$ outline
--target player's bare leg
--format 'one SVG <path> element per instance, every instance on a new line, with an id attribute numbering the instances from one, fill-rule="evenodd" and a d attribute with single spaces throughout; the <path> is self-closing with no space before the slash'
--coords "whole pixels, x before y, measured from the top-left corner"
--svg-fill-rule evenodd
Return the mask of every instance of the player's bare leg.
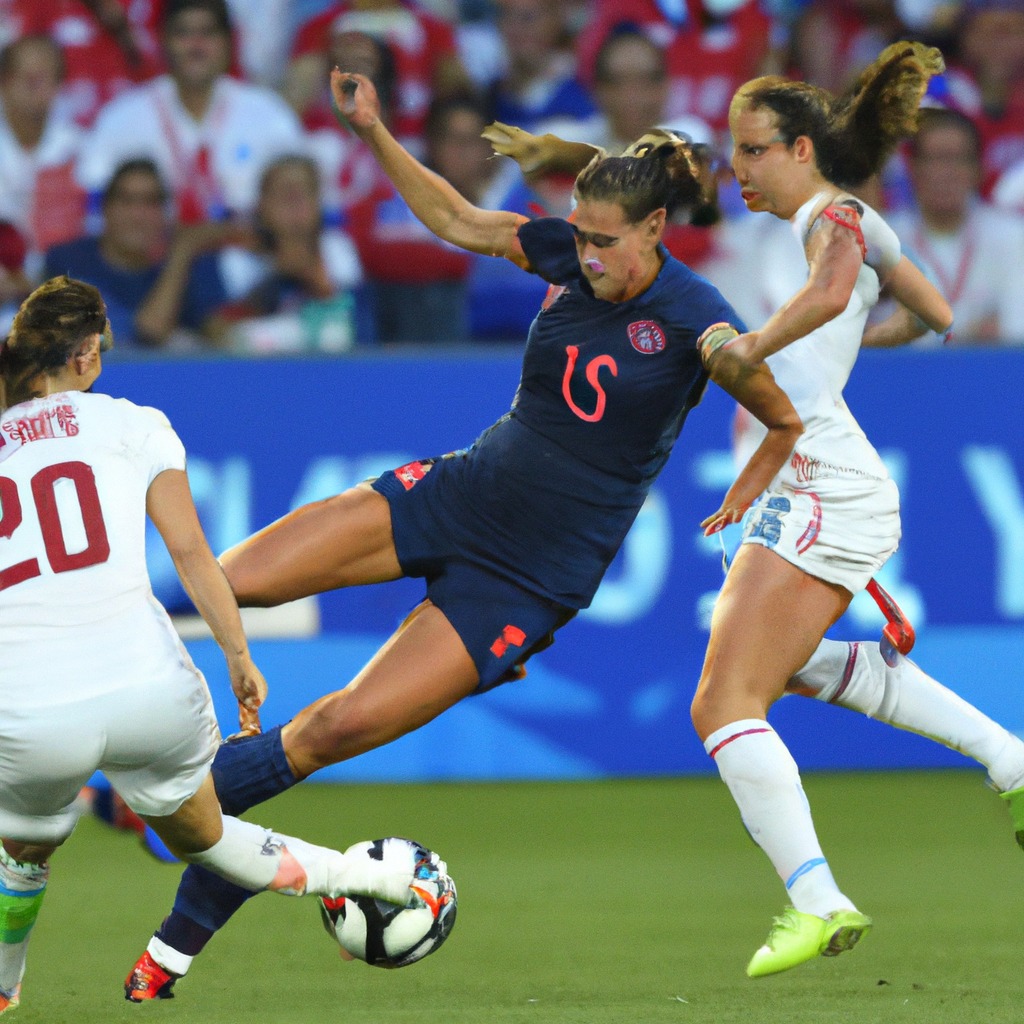
<path id="1" fill-rule="evenodd" d="M 44 897 L 49 874 L 49 858 L 57 847 L 52 844 L 37 844 L 5 839 L 0 842 L 0 948 L 0 1014 L 18 1005 L 21 983 L 25 968 L 28 943 Z"/>
<path id="2" fill-rule="evenodd" d="M 785 884 L 793 907 L 778 918 L 765 946 L 757 952 L 746 970 L 753 977 L 786 969 L 821 953 L 833 955 L 851 947 L 871 924 L 836 885 L 820 847 L 796 765 L 782 741 L 765 719 L 768 708 L 783 694 L 787 683 L 817 648 L 826 629 L 844 612 L 852 596 L 845 590 L 804 573 L 767 548 L 746 543 L 737 554 L 716 606 L 704 669 L 692 709 L 694 724 L 738 805 L 744 823 L 753 838 L 765 851 Z"/>
<path id="3" fill-rule="evenodd" d="M 282 742 L 292 770 L 300 779 L 323 767 L 378 747 L 422 726 L 472 692 L 479 683 L 478 672 L 460 637 L 441 611 L 425 600 L 350 684 L 342 690 L 323 697 L 299 713 L 282 731 Z"/>
<path id="4" fill-rule="evenodd" d="M 332 589 L 398 579 L 403 575 L 395 551 L 388 500 L 365 483 L 336 496 L 300 507 L 223 554 L 220 560 L 240 606 L 272 606 Z"/>

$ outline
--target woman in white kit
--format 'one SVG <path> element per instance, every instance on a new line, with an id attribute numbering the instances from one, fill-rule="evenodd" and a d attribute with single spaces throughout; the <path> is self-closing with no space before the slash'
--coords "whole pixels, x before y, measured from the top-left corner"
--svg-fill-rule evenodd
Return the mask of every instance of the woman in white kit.
<path id="1" fill-rule="evenodd" d="M 929 77 L 943 68 L 939 53 L 917 44 L 899 43 L 887 49 L 842 98 L 834 99 L 819 88 L 775 77 L 759 78 L 738 89 L 730 110 L 735 169 L 748 208 L 790 220 L 807 258 L 807 283 L 758 331 L 739 337 L 730 328 L 710 329 L 703 341 L 706 362 L 723 346 L 755 363 L 765 360 L 806 427 L 790 461 L 751 513 L 716 609 L 704 670 L 692 710 L 695 726 L 741 810 L 744 825 L 776 866 L 792 901 L 746 969 L 754 977 L 786 970 L 819 954 L 836 955 L 855 944 L 871 923 L 837 887 L 818 843 L 795 761 L 765 719 L 768 708 L 786 692 L 815 697 L 929 737 L 980 761 L 1010 807 L 1018 842 L 1024 847 L 1024 743 L 893 651 L 887 662 L 876 643 L 846 643 L 825 639 L 823 634 L 895 550 L 900 536 L 898 490 L 841 397 L 861 344 L 884 347 L 908 343 L 928 330 L 948 331 L 953 315 L 943 297 L 901 253 L 899 241 L 875 211 L 843 189 L 858 186 L 879 169 L 897 142 L 914 130 L 918 105 Z M 593 156 L 594 148 L 495 124 L 486 134 L 498 152 L 516 158 L 527 176 L 580 168 Z M 865 321 L 883 282 L 900 304 L 893 316 L 865 330 Z M 710 534 L 738 517 L 725 516 L 703 523 Z M 722 284 L 725 295 L 744 286 L 741 279 Z"/>
<path id="2" fill-rule="evenodd" d="M 0 422 L 0 848 L 0 1013 L 18 1003 L 28 940 L 45 891 L 50 853 L 72 833 L 77 817 L 75 797 L 94 770 L 102 769 L 129 806 L 149 823 L 174 853 L 255 891 L 270 889 L 290 895 L 372 895 L 404 906 L 415 869 L 438 871 L 436 856 L 402 843 L 385 843 L 382 862 L 318 847 L 221 814 L 209 771 L 220 737 L 208 689 L 151 591 L 144 558 L 145 517 L 148 512 L 166 543 L 186 588 L 225 653 L 243 727 L 258 731 L 258 709 L 267 687 L 250 657 L 233 594 L 201 531 L 186 477 L 184 448 L 162 413 L 88 391 L 101 371 L 101 352 L 111 341 L 103 300 L 93 286 L 63 277 L 46 282 L 25 300 L 0 351 L 4 409 Z"/>

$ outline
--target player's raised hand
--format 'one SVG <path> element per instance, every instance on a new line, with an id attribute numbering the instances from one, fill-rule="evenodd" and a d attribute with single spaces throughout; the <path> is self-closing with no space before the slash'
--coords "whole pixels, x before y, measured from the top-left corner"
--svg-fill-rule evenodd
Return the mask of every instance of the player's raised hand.
<path id="1" fill-rule="evenodd" d="M 267 684 L 262 674 L 253 662 L 250 655 L 246 654 L 231 657 L 228 662 L 231 686 L 239 705 L 240 735 L 254 735 L 261 731 L 258 709 L 267 696 Z"/>
<path id="2" fill-rule="evenodd" d="M 367 76 L 343 72 L 336 68 L 331 72 L 330 83 L 333 104 L 337 116 L 357 132 L 371 128 L 380 118 L 380 103 L 374 86 Z"/>

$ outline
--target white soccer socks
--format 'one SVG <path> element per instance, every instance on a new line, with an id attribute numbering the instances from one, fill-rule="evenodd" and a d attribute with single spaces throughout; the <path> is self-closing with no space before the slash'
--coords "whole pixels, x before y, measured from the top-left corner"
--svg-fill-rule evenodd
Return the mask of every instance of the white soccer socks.
<path id="1" fill-rule="evenodd" d="M 807 664 L 794 678 L 800 685 L 814 691 L 817 699 L 843 706 L 898 727 L 921 734 L 973 758 L 986 767 L 995 786 L 1003 792 L 1024 786 L 1024 742 L 922 671 L 916 664 L 898 654 L 896 666 L 890 667 L 883 658 L 877 644 L 872 642 L 848 643 L 824 639 Z"/>
<path id="2" fill-rule="evenodd" d="M 23 863 L 12 858 L 0 843 L 0 995 L 0 1010 L 17 1003 L 20 985 L 25 969 L 29 939 L 43 899 L 49 875 L 49 864 L 42 865 Z"/>
<path id="3" fill-rule="evenodd" d="M 313 894 L 334 897 L 342 895 L 367 895 L 400 905 L 407 904 L 415 865 L 413 853 L 397 847 L 391 855 L 377 861 L 364 855 L 361 843 L 348 854 L 311 844 L 296 838 L 278 834 L 254 824 L 223 815 L 223 837 L 211 848 L 188 859 L 251 891 L 271 890 L 287 895 Z"/>
<path id="4" fill-rule="evenodd" d="M 705 741 L 705 749 L 714 760 L 739 809 L 743 823 L 754 840 L 766 853 L 785 884 L 794 907 L 799 911 L 824 918 L 837 910 L 856 910 L 855 906 L 837 887 L 817 839 L 808 803 L 801 784 L 797 766 L 785 745 L 765 720 L 751 719 L 734 722 L 712 733 Z"/>

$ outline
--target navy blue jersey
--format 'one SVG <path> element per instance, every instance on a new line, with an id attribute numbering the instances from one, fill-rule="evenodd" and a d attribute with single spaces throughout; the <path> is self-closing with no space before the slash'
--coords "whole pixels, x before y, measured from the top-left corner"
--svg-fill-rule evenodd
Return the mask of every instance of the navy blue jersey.
<path id="1" fill-rule="evenodd" d="M 648 291 L 628 301 L 610 302 L 596 298 L 579 265 L 572 225 L 559 218 L 542 218 L 522 225 L 517 234 L 533 271 L 565 290 L 532 322 L 525 353 L 521 381 L 510 413 L 483 434 L 467 452 L 435 464 L 423 483 L 431 521 L 457 541 L 459 556 L 493 568 L 541 596 L 574 608 L 586 607 L 669 455 L 689 410 L 698 402 L 708 381 L 695 343 L 708 326 L 723 321 L 745 330 L 735 311 L 712 285 L 663 250 L 664 265 Z"/>

